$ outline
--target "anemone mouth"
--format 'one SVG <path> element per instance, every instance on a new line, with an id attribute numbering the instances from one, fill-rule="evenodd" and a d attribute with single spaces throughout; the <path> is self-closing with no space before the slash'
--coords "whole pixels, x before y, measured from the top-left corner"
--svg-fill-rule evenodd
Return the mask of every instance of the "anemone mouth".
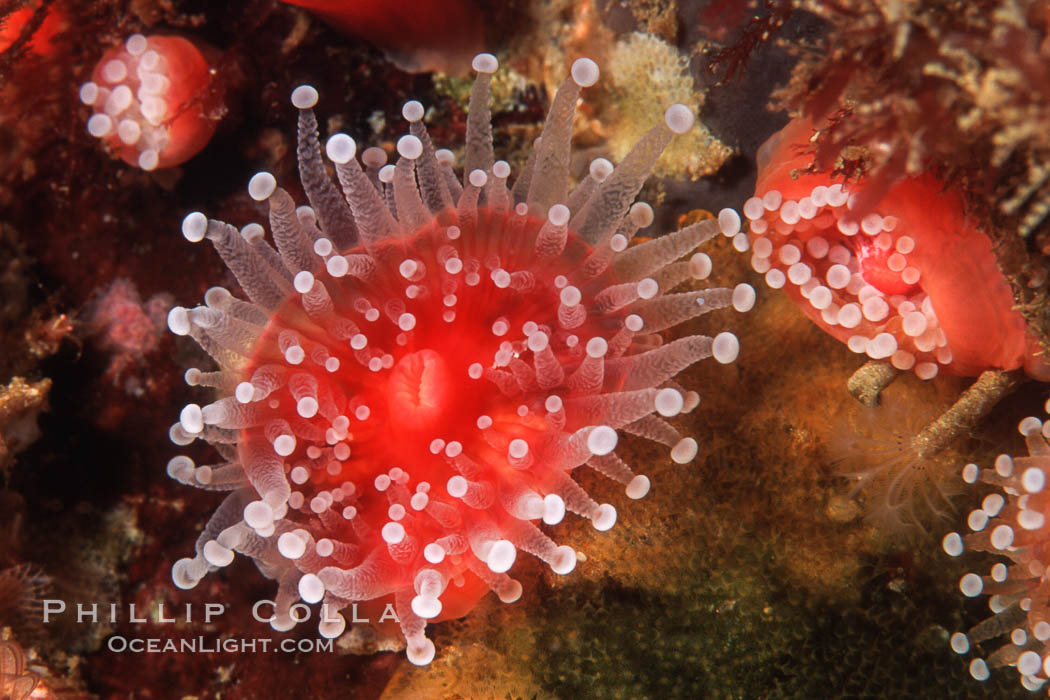
<path id="1" fill-rule="evenodd" d="M 858 262 L 859 273 L 864 281 L 887 296 L 897 295 L 914 296 L 922 291 L 919 285 L 907 281 L 902 274 L 905 258 L 899 252 L 881 247 L 877 242 L 870 239 L 854 239 L 846 242 L 847 247 L 852 249 Z"/>
<path id="2" fill-rule="evenodd" d="M 441 354 L 431 349 L 424 349 L 406 355 L 393 367 L 388 382 L 387 392 L 391 419 L 403 422 L 404 426 L 414 431 L 432 429 L 445 414 L 453 393 L 452 383 L 447 364 Z"/>

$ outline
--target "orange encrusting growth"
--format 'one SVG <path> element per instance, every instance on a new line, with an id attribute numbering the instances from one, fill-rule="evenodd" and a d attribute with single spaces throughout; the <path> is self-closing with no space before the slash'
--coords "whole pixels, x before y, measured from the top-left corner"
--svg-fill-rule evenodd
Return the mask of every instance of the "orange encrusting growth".
<path id="1" fill-rule="evenodd" d="M 768 141 L 760 151 L 756 198 L 751 211 L 766 223 L 751 226 L 753 243 L 763 236 L 773 244 L 768 268 L 762 262 L 755 268 L 767 275 L 780 264 L 790 269 L 792 256 L 780 261 L 781 242 L 795 244 L 801 254 L 800 263 L 809 267 L 811 279 L 834 290 L 829 297 L 819 292 L 816 305 L 808 296 L 813 287 L 792 283 L 791 275 L 772 274 L 772 284 L 779 283 L 811 319 L 829 333 L 863 354 L 880 332 L 895 336 L 896 346 L 888 341 L 873 352 L 876 358 L 892 346 L 900 369 L 914 369 L 925 378 L 936 375 L 936 367 L 953 374 L 972 377 L 986 370 L 1024 368 L 1034 377 L 1050 377 L 1050 371 L 1017 310 L 1010 286 L 998 266 L 991 242 L 967 214 L 961 198 L 931 174 L 905 179 L 893 185 L 871 213 L 853 214 L 852 198 L 865 189 L 865 181 L 836 185 L 828 174 L 803 174 L 813 160 L 807 150 L 814 128 L 809 120 L 795 120 Z M 882 301 L 869 302 L 874 312 L 862 314 L 857 324 L 839 322 L 838 311 L 849 302 L 860 302 L 873 296 L 885 300 L 885 315 L 880 308 Z M 849 254 L 838 252 L 852 275 L 832 282 L 850 281 L 840 291 L 826 281 L 829 270 L 835 263 L 827 253 L 841 246 Z M 835 188 L 836 202 L 810 207 L 814 200 L 826 200 L 828 188 Z M 905 320 L 912 331 L 927 329 L 913 336 L 904 331 Z M 796 279 L 807 277 L 796 267 Z M 825 254 L 816 259 L 811 248 Z M 829 307 L 817 308 L 830 298 Z M 828 243 L 811 243 L 816 237 Z"/>

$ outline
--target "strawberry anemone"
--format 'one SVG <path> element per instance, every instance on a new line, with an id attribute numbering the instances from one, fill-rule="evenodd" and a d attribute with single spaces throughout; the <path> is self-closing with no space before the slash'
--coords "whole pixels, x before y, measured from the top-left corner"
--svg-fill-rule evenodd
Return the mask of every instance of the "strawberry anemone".
<path id="1" fill-rule="evenodd" d="M 732 363 L 740 347 L 731 332 L 666 340 L 661 332 L 717 308 L 749 309 L 755 301 L 753 288 L 670 290 L 711 272 L 711 260 L 695 248 L 717 234 L 739 235 L 740 217 L 733 211 L 631 247 L 633 235 L 654 220 L 651 207 L 634 199 L 666 144 L 692 126 L 693 114 L 676 104 L 616 168 L 599 158 L 579 185 L 569 190 L 570 143 L 575 106 L 582 88 L 598 80 L 597 65 L 581 58 L 558 91 L 535 149 L 512 188 L 506 186 L 511 166 L 493 158 L 488 86 L 498 61 L 482 53 L 470 102 L 462 179 L 454 174 L 452 152 L 435 149 L 422 122 L 424 108 L 413 100 L 402 110 L 412 132 L 399 140 L 397 164 L 385 165 L 385 152 L 366 148 L 358 163 L 356 143 L 346 134 L 331 135 L 324 146 L 340 187 L 327 174 L 313 111 L 317 90 L 303 85 L 291 94 L 298 111 L 299 174 L 311 206 L 298 207 L 268 172 L 252 177 L 248 193 L 268 206 L 275 251 L 257 223 L 238 229 L 195 212 L 184 218 L 182 232 L 191 241 L 211 240 L 251 301 L 240 300 L 221 287 L 208 290 L 203 307 L 172 309 L 167 320 L 173 333 L 192 336 L 219 363 L 219 371 L 188 370 L 187 383 L 219 389 L 218 401 L 186 405 L 169 435 L 180 446 L 201 438 L 215 445 L 224 462 L 199 467 L 186 455 L 170 460 L 168 474 L 185 484 L 229 493 L 198 538 L 194 555 L 177 561 L 171 574 L 177 586 L 188 589 L 241 552 L 279 585 L 271 626 L 280 631 L 294 627 L 302 604 L 322 604 L 320 634 L 335 638 L 347 628 L 346 607 L 359 603 L 393 611 L 414 664 L 429 664 L 436 650 L 423 633 L 428 621 L 462 616 L 490 589 L 507 603 L 521 596 L 522 586 L 508 575 L 520 550 L 532 554 L 563 575 L 576 567 L 576 551 L 551 539 L 546 528 L 573 512 L 603 531 L 615 525 L 616 507 L 595 501 L 571 476 L 583 464 L 624 485 L 628 498 L 643 498 L 651 483 L 616 454 L 619 431 L 665 444 L 677 464 L 692 461 L 699 446 L 665 419 L 695 408 L 700 398 L 672 381 L 681 370 L 706 357 Z"/>
<path id="2" fill-rule="evenodd" d="M 486 22 L 477 3 L 469 0 L 358 0 L 351 2 L 336 0 L 281 0 L 288 4 L 300 6 L 308 9 L 341 32 L 369 41 L 385 51 L 389 58 L 405 70 L 420 71 L 462 72 L 469 68 L 472 55 L 484 46 Z"/>
<path id="3" fill-rule="evenodd" d="M 134 34 L 123 43 L 106 51 L 94 68 L 91 80 L 80 85 L 79 96 L 84 104 L 93 107 L 93 113 L 87 121 L 87 133 L 104 141 L 117 156 L 130 165 L 149 171 L 176 166 L 190 159 L 205 147 L 214 133 L 218 121 L 208 114 L 207 97 L 212 78 L 212 68 L 200 49 L 192 42 L 182 37 Z"/>
<path id="4" fill-rule="evenodd" d="M 998 455 L 992 468 L 981 469 L 975 464 L 967 464 L 962 471 L 963 480 L 970 484 L 980 482 L 996 489 L 984 497 L 980 507 L 971 511 L 966 519 L 970 533 L 951 532 L 943 538 L 942 547 L 949 556 L 958 557 L 968 550 L 991 553 L 999 558 L 986 573 L 970 572 L 961 577 L 958 587 L 966 597 L 989 596 L 988 605 L 992 615 L 966 632 L 957 632 L 950 637 L 951 648 L 960 655 L 979 650 L 979 646 L 1003 638 L 998 646 L 987 655 L 973 658 L 969 666 L 972 677 L 983 682 L 989 678 L 991 668 L 1011 666 L 1016 669 L 1025 688 L 1033 691 L 1044 687 L 1050 677 L 1050 581 L 1047 576 L 1050 559 L 1050 491 L 1047 487 L 1050 474 L 1050 422 L 1031 415 L 1019 422 L 1018 429 L 1027 444 L 1028 454 L 1023 456 Z M 1044 408 L 1050 413 L 1050 401 Z"/>
<path id="5" fill-rule="evenodd" d="M 1037 339 L 1028 333 L 1023 317 L 1017 312 L 1010 285 L 999 268 L 989 239 L 966 214 L 961 198 L 930 174 L 902 180 L 891 187 L 871 211 L 858 215 L 852 207 L 866 186 L 863 178 L 847 187 L 825 174 L 804 174 L 812 160 L 806 149 L 815 130 L 811 120 L 795 120 L 765 143 L 759 152 L 756 194 L 744 204 L 753 249 L 752 266 L 772 288 L 782 288 L 815 323 L 859 354 L 890 362 L 897 370 L 912 370 L 921 379 L 931 379 L 940 372 L 973 377 L 987 370 L 1025 369 L 1033 378 L 1050 379 L 1050 366 L 1043 361 Z"/>

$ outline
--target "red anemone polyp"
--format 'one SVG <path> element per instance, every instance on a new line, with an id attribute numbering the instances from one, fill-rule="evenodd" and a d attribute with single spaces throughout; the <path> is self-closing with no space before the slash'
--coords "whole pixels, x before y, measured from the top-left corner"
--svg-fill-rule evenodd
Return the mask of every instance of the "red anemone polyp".
<path id="1" fill-rule="evenodd" d="M 650 206 L 633 201 L 665 145 L 692 125 L 692 112 L 676 104 L 615 169 L 603 159 L 569 192 L 569 149 L 574 111 L 581 89 L 598 80 L 597 65 L 581 58 L 555 96 L 541 139 L 512 189 L 506 186 L 510 165 L 493 157 L 488 94 L 497 59 L 484 53 L 473 61 L 478 74 L 470 100 L 463 179 L 452 173 L 452 152 L 435 150 L 423 124 L 423 105 L 409 101 L 403 111 L 412 132 L 399 140 L 397 165 L 385 165 L 385 152 L 368 148 L 358 163 L 356 143 L 346 134 L 331 135 L 324 149 L 339 181 L 338 189 L 327 174 L 313 113 L 317 90 L 301 85 L 291 96 L 299 111 L 298 148 L 301 181 L 312 206 L 299 208 L 269 173 L 258 173 L 248 183 L 251 197 L 267 204 L 275 251 L 257 223 L 240 229 L 193 212 L 182 223 L 186 239 L 211 241 L 252 301 L 241 301 L 220 287 L 207 291 L 204 307 L 172 309 L 168 319 L 172 332 L 193 337 L 221 366 L 217 372 L 187 371 L 188 384 L 218 388 L 221 398 L 209 405 L 188 404 L 169 434 L 180 446 L 201 438 L 214 444 L 225 462 L 204 467 L 181 455 L 167 465 L 172 478 L 200 488 L 231 491 L 197 540 L 196 553 L 173 566 L 174 583 L 188 589 L 240 551 L 278 582 L 273 628 L 290 629 L 296 602 L 323 603 L 322 635 L 342 634 L 347 621 L 338 611 L 355 601 L 394 607 L 412 663 L 429 664 L 435 647 L 423 634 L 427 621 L 464 615 L 487 589 L 507 603 L 519 598 L 522 586 L 507 575 L 520 550 L 535 556 L 563 575 L 578 563 L 573 548 L 555 543 L 539 525 L 556 525 L 569 510 L 605 531 L 617 521 L 613 504 L 595 502 L 570 475 L 583 464 L 624 485 L 628 498 L 644 498 L 651 483 L 616 454 L 619 430 L 664 444 L 677 464 L 692 461 L 699 446 L 664 419 L 694 409 L 700 398 L 672 381 L 679 372 L 704 357 L 732 363 L 740 348 L 732 333 L 665 340 L 662 331 L 718 308 L 751 309 L 755 292 L 749 285 L 669 293 L 684 282 L 708 277 L 712 261 L 695 247 L 717 234 L 739 235 L 740 219 L 734 211 L 632 247 L 634 234 L 654 220 Z"/>
<path id="2" fill-rule="evenodd" d="M 1050 368 L 1042 361 L 1036 340 L 1027 333 L 1024 320 L 1016 310 L 1011 288 L 997 264 L 990 240 L 965 213 L 962 200 L 931 174 L 903 180 L 892 186 L 873 210 L 859 217 L 852 212 L 855 197 L 866 188 L 864 180 L 845 186 L 824 174 L 803 174 L 812 160 L 807 150 L 814 128 L 808 120 L 794 120 L 759 149 L 756 194 L 744 204 L 753 249 L 752 266 L 772 288 L 783 288 L 815 323 L 859 354 L 890 362 L 899 370 L 913 370 L 918 377 L 929 380 L 941 371 L 971 377 L 987 370 L 1024 368 L 1033 376 L 1050 376 Z"/>
<path id="3" fill-rule="evenodd" d="M 986 573 L 970 572 L 961 577 L 958 588 L 967 597 L 989 596 L 988 605 L 992 615 L 964 633 L 956 632 L 950 638 L 951 647 L 957 654 L 980 653 L 978 645 L 998 643 L 998 648 L 987 655 L 970 660 L 970 673 L 976 680 L 985 681 L 990 677 L 990 668 L 1012 666 L 1020 673 L 1022 686 L 1031 691 L 1042 689 L 1050 676 L 1050 581 L 1046 575 L 1050 560 L 1050 491 L 1047 487 L 1050 474 L 1050 421 L 1030 415 L 1019 423 L 1018 430 L 1027 444 L 1028 454 L 1022 456 L 998 455 L 992 468 L 981 469 L 975 464 L 965 465 L 961 476 L 967 484 L 981 483 L 994 488 L 967 517 L 968 533 L 951 532 L 942 539 L 942 547 L 949 556 L 960 557 L 967 549 L 990 553 L 1000 558 Z M 1050 401 L 1043 408 L 1050 413 Z"/>
<path id="4" fill-rule="evenodd" d="M 369 41 L 385 51 L 389 57 L 405 70 L 461 73 L 469 69 L 472 56 L 484 46 L 486 18 L 482 11 L 485 7 L 469 0 L 357 0 L 350 2 L 339 0 L 281 0 L 308 9 L 341 32 Z"/>
<path id="5" fill-rule="evenodd" d="M 147 171 L 179 165 L 203 150 L 214 133 L 218 121 L 207 115 L 206 98 L 212 78 L 212 68 L 194 42 L 178 36 L 145 36 L 135 33 L 123 43 L 105 52 L 93 71 L 92 80 L 80 85 L 80 100 L 94 110 L 86 125 L 89 134 L 103 140 L 114 153 L 127 163 Z"/>

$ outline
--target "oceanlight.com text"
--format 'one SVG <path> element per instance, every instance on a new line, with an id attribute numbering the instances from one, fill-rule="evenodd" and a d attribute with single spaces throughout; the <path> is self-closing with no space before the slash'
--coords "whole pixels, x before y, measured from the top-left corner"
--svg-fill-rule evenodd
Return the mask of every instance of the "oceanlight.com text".
<path id="1" fill-rule="evenodd" d="M 106 645 L 108 650 L 115 653 L 331 653 L 334 649 L 334 639 L 286 639 L 276 640 L 268 638 L 226 638 L 220 639 L 197 637 L 176 639 L 133 637 L 114 635 L 107 640 Z"/>

